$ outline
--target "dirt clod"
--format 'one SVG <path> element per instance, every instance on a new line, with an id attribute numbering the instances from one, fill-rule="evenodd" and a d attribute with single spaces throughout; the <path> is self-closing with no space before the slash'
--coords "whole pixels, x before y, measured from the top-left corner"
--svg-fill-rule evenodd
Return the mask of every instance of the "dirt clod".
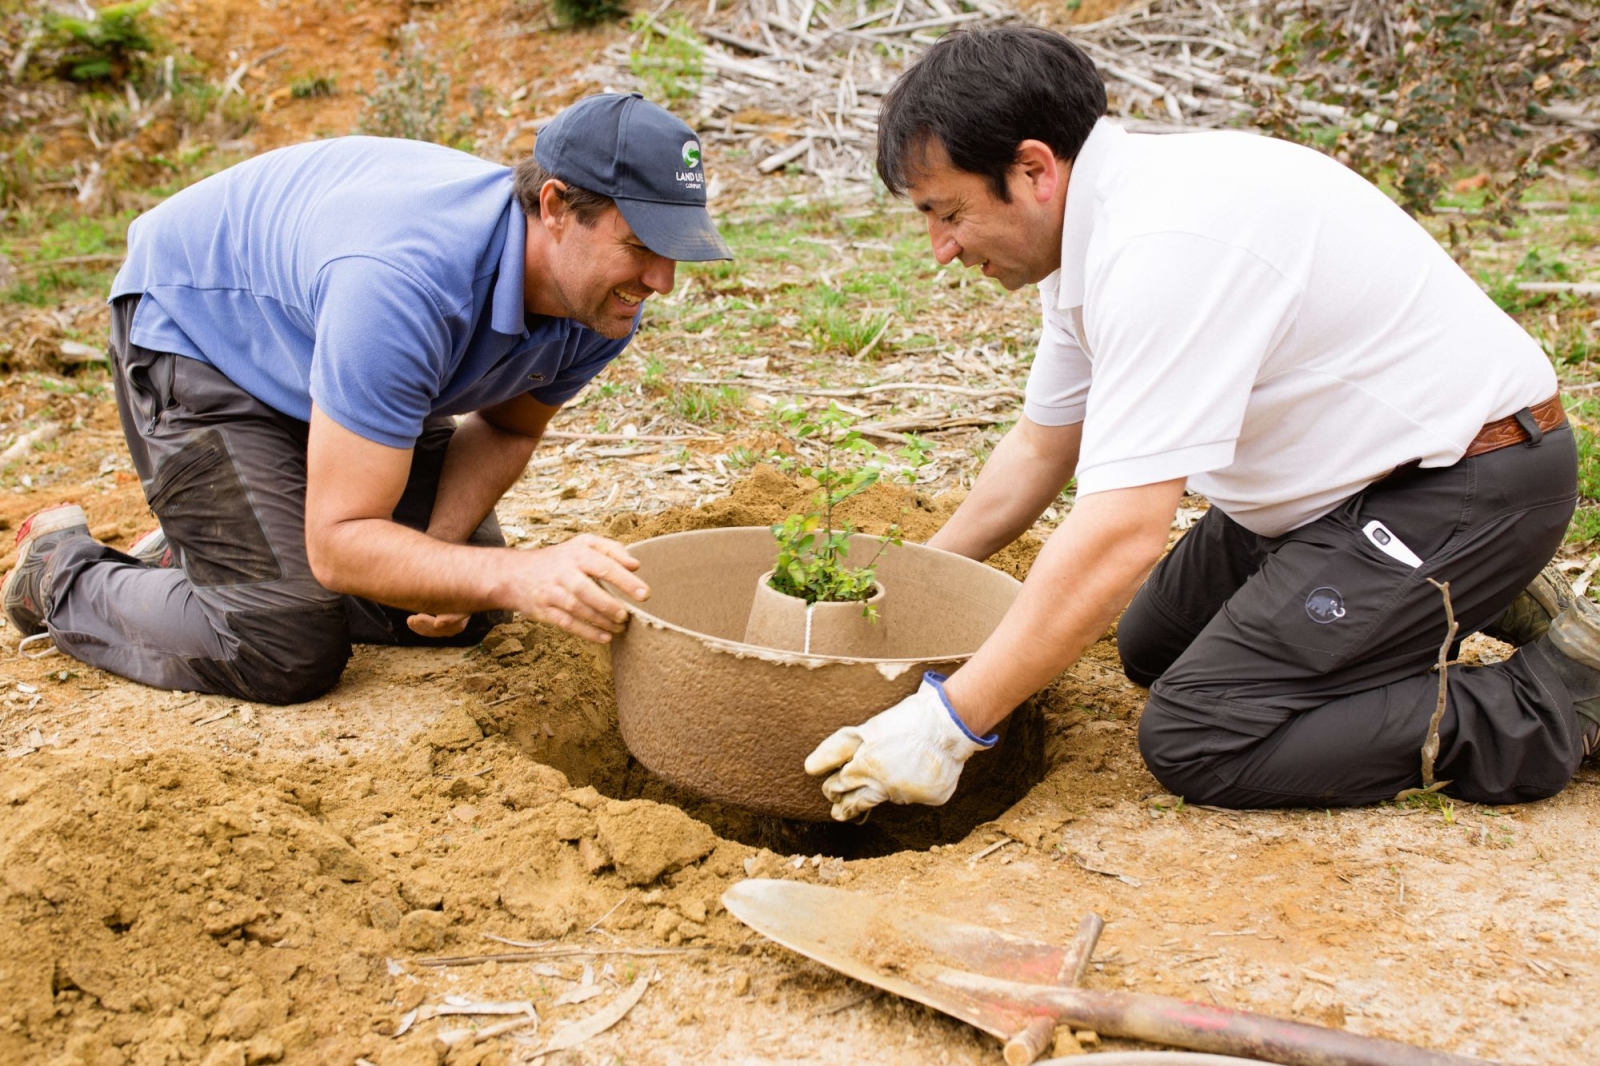
<path id="1" fill-rule="evenodd" d="M 674 808 L 648 803 L 611 802 L 596 816 L 597 842 L 609 854 L 618 873 L 629 885 L 648 885 L 664 873 L 681 868 L 704 857 L 713 849 L 717 841 L 710 828 Z"/>

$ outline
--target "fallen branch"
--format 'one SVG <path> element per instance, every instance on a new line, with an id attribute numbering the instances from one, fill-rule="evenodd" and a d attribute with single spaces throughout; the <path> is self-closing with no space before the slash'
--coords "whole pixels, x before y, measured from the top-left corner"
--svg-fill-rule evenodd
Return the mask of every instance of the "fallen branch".
<path id="1" fill-rule="evenodd" d="M 615 1025 L 637 1004 L 647 989 L 651 978 L 642 974 L 610 1004 L 584 1019 L 564 1027 L 553 1034 L 547 1046 L 530 1054 L 531 1059 L 555 1052 L 573 1049 Z"/>
<path id="2" fill-rule="evenodd" d="M 1406 789 L 1396 795 L 1396 801 L 1434 792 L 1448 785 L 1449 781 L 1435 783 L 1434 774 L 1435 763 L 1440 747 L 1439 727 L 1447 705 L 1447 671 L 1449 652 L 1459 628 L 1453 612 L 1448 582 L 1440 582 L 1430 577 L 1427 581 L 1441 591 L 1447 620 L 1447 633 L 1439 649 L 1437 666 L 1439 675 L 1437 702 L 1429 723 L 1428 733 L 1421 750 L 1423 789 Z"/>
<path id="3" fill-rule="evenodd" d="M 1022 389 L 1013 387 L 974 388 L 940 383 L 918 382 L 893 382 L 850 388 L 815 388 L 789 382 L 743 379 L 729 379 L 702 377 L 688 377 L 679 380 L 687 384 L 721 387 L 733 387 L 778 392 L 804 393 L 811 396 L 839 398 L 863 397 L 891 391 L 927 391 L 979 398 L 1005 397 L 1020 398 L 1025 394 Z"/>
<path id="4" fill-rule="evenodd" d="M 955 418 L 930 420 L 922 419 L 911 419 L 865 424 L 856 428 L 864 435 L 903 441 L 905 433 L 928 433 L 960 428 L 991 426 L 1005 420 L 1004 416 L 965 416 Z"/>
<path id="5" fill-rule="evenodd" d="M 1588 282 L 1577 283 L 1555 282 L 1526 282 L 1515 285 L 1518 292 L 1566 294 L 1581 296 L 1600 296 L 1600 283 Z"/>
<path id="6" fill-rule="evenodd" d="M 449 1046 L 460 1044 L 470 1045 L 530 1026 L 538 1027 L 539 1019 L 535 1013 L 526 1016 L 478 1029 L 467 1029 L 449 1030 L 438 1033 L 436 1038 L 439 1042 Z"/>
<path id="7" fill-rule="evenodd" d="M 26 456 L 37 445 L 53 439 L 60 431 L 60 424 L 53 422 L 47 422 L 34 429 L 18 436 L 12 444 L 0 453 L 0 467 Z"/>
<path id="8" fill-rule="evenodd" d="M 603 443 L 639 442 L 646 443 L 672 443 L 702 441 L 720 441 L 724 438 L 720 435 L 653 435 L 597 434 L 556 431 L 545 431 L 542 439 L 554 441 L 579 441 Z"/>
<path id="9" fill-rule="evenodd" d="M 811 147 L 813 139 L 809 136 L 801 138 L 793 144 L 766 157 L 757 166 L 758 171 L 763 174 L 768 174 L 797 159 Z"/>
<path id="10" fill-rule="evenodd" d="M 64 257 L 53 259 L 29 262 L 13 263 L 12 266 L 18 271 L 46 269 L 55 267 L 87 265 L 104 263 L 119 264 L 126 258 L 125 253 L 97 253 Z"/>
<path id="11" fill-rule="evenodd" d="M 664 948 L 615 948 L 565 948 L 537 951 L 442 957 L 419 958 L 415 960 L 416 964 L 433 967 L 470 966 L 494 962 L 515 962 L 538 961 L 552 958 L 615 955 L 638 956 L 659 956 L 684 954 L 705 949 L 698 947 Z"/>

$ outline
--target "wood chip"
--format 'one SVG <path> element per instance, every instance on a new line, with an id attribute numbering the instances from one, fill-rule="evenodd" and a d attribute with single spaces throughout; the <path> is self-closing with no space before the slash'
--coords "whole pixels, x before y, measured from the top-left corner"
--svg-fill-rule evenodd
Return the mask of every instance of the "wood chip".
<path id="1" fill-rule="evenodd" d="M 648 976 L 641 975 L 610 1004 L 584 1019 L 564 1027 L 556 1032 L 544 1048 L 533 1052 L 529 1057 L 536 1058 L 559 1051 L 569 1050 L 577 1047 L 618 1023 L 641 1000 L 651 980 Z"/>
<path id="2" fill-rule="evenodd" d="M 1142 881 L 1132 876 L 1092 866 L 1079 854 L 1074 852 L 1071 857 L 1076 865 L 1088 872 L 1116 879 L 1133 887 L 1142 887 Z"/>

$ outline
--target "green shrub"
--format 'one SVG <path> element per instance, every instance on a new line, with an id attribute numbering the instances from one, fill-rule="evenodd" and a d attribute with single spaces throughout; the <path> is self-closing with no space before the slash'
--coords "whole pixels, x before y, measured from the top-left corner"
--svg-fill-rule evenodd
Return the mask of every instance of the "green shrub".
<path id="1" fill-rule="evenodd" d="M 827 410 L 815 416 L 797 407 L 786 408 L 777 415 L 795 439 L 822 444 L 822 460 L 814 465 L 792 458 L 779 459 L 780 468 L 814 480 L 819 485 L 806 510 L 771 526 L 778 548 L 769 586 L 781 593 L 803 599 L 808 603 L 865 601 L 874 594 L 876 562 L 886 548 L 903 542 L 899 526 L 891 524 L 877 553 L 864 565 L 852 567 L 843 563 L 855 527 L 847 521 L 835 526 L 834 511 L 841 503 L 869 489 L 881 479 L 886 466 L 886 456 L 851 425 L 850 415 L 831 402 Z M 912 469 L 928 462 L 927 443 L 913 436 L 901 454 Z M 863 614 L 874 619 L 875 608 L 864 604 Z"/>
<path id="2" fill-rule="evenodd" d="M 307 75 L 290 82 L 290 96 L 295 99 L 305 99 L 334 96 L 337 91 L 335 75 Z"/>
<path id="3" fill-rule="evenodd" d="M 1288 82 L 1286 91 L 1261 87 L 1255 94 L 1255 124 L 1273 134 L 1324 149 L 1374 182 L 1390 184 L 1398 204 L 1413 215 L 1431 214 L 1453 165 L 1473 150 L 1516 144 L 1523 147 L 1509 166 L 1510 177 L 1489 184 L 1482 214 L 1498 224 L 1507 224 L 1525 187 L 1569 144 L 1557 141 L 1528 146 L 1526 123 L 1553 99 L 1591 97 L 1600 83 L 1579 21 L 1541 18 L 1545 0 L 1401 0 L 1381 7 L 1383 22 L 1375 27 L 1317 2 L 1305 2 L 1301 16 L 1280 28 L 1270 71 Z M 1298 112 L 1291 101 L 1295 95 L 1345 110 L 1331 138 L 1329 127 Z"/>
<path id="4" fill-rule="evenodd" d="M 668 105 L 691 98 L 697 91 L 703 75 L 702 51 L 691 26 L 681 16 L 664 24 L 648 15 L 640 15 L 634 19 L 631 27 L 638 39 L 638 45 L 629 55 L 629 70 L 645 84 L 647 96 Z"/>
<path id="5" fill-rule="evenodd" d="M 42 53 L 55 56 L 58 75 L 77 82 L 122 82 L 138 71 L 145 55 L 155 50 L 156 44 L 140 22 L 141 17 L 152 5 L 155 0 L 132 0 L 99 9 L 93 17 L 82 18 L 46 11 L 43 20 Z"/>
<path id="6" fill-rule="evenodd" d="M 451 119 L 446 116 L 451 80 L 430 57 L 412 29 L 402 30 L 402 47 L 398 56 L 384 55 L 394 62 L 394 70 L 378 72 L 372 91 L 357 89 L 364 103 L 356 128 L 357 133 L 433 142 L 458 147 L 467 147 L 473 119 L 464 115 Z"/>
<path id="7" fill-rule="evenodd" d="M 625 6 L 617 0 L 554 0 L 553 7 L 560 21 L 566 24 L 576 26 L 588 26 L 619 17 L 627 12 Z"/>

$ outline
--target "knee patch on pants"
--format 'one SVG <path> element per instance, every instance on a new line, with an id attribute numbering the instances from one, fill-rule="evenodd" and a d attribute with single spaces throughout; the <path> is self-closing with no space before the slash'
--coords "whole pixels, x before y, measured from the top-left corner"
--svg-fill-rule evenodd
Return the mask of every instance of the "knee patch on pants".
<path id="1" fill-rule="evenodd" d="M 182 550 L 186 572 L 195 587 L 212 588 L 275 581 L 283 575 L 279 562 L 253 511 L 248 493 L 222 433 L 214 428 L 201 433 L 161 463 L 150 488 L 149 500 L 171 542 Z"/>
<path id="2" fill-rule="evenodd" d="M 275 704 L 302 703 L 328 692 L 337 682 L 352 652 L 344 611 L 338 603 L 276 609 L 230 612 L 227 616 L 228 627 L 238 642 L 236 657 L 226 663 L 213 663 L 216 683 L 226 691 L 253 701 Z"/>

